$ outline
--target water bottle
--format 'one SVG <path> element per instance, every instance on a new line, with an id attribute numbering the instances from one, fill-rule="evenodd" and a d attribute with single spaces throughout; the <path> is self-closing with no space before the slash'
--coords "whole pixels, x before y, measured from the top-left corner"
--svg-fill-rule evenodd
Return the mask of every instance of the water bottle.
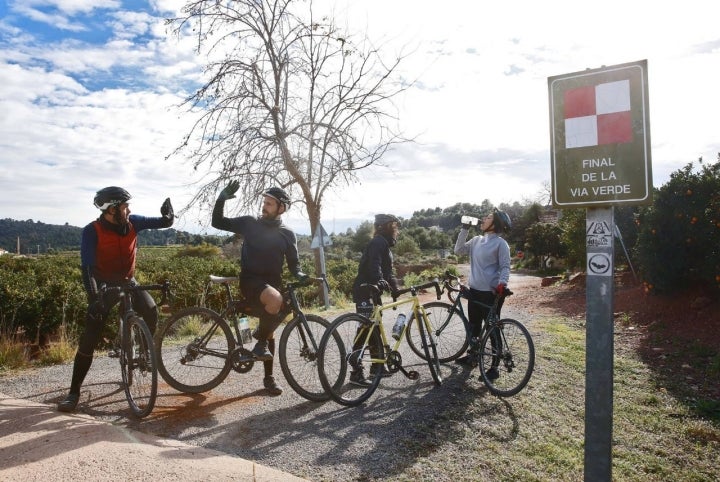
<path id="1" fill-rule="evenodd" d="M 392 330 L 392 337 L 397 340 L 400 339 L 401 335 L 407 319 L 406 315 L 404 313 L 400 313 L 397 318 Z"/>
<path id="2" fill-rule="evenodd" d="M 240 342 L 243 344 L 250 343 L 252 339 L 251 330 L 249 324 L 248 318 L 244 316 L 239 319 L 240 338 Z"/>
<path id="3" fill-rule="evenodd" d="M 479 219 L 475 217 L 466 215 L 461 216 L 461 224 L 466 225 L 470 225 L 474 226 L 479 224 Z"/>

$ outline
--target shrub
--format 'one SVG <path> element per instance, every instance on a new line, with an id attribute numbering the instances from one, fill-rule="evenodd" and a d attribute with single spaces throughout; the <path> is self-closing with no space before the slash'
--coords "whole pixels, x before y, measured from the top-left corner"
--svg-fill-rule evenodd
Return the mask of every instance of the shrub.
<path id="1" fill-rule="evenodd" d="M 698 171 L 694 171 L 692 163 L 671 174 L 670 181 L 655 192 L 654 205 L 641 210 L 638 217 L 639 231 L 636 254 L 640 264 L 640 271 L 649 290 L 669 291 L 680 286 L 700 284 L 720 290 L 720 156 L 716 164 L 704 165 Z"/>

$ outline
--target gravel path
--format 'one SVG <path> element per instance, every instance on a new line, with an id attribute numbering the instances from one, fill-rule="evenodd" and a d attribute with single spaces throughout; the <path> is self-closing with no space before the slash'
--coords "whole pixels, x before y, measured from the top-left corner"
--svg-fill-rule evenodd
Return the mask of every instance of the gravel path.
<path id="1" fill-rule="evenodd" d="M 476 452 L 473 432 L 476 416 L 481 415 L 492 427 L 490 435 L 502 440 L 510 437 L 517 428 L 511 401 L 492 398 L 478 378 L 478 372 L 453 364 L 443 365 L 443 386 L 436 387 L 425 364 L 412 353 L 403 353 L 403 363 L 421 373 L 418 380 L 409 380 L 400 373 L 384 380 L 370 400 L 360 407 L 344 408 L 331 401 L 322 403 L 309 402 L 297 395 L 285 384 L 285 392 L 279 397 L 268 396 L 262 388 L 262 367 L 257 366 L 248 374 L 231 373 L 225 382 L 211 392 L 197 395 L 180 394 L 162 382 L 156 407 L 148 418 L 138 421 L 131 417 L 120 384 L 120 373 L 117 361 L 101 354 L 96 359 L 84 384 L 79 410 L 89 415 L 147 433 L 174 439 L 235 455 L 312 480 L 477 480 L 478 472 L 464 473 L 459 455 Z M 65 396 L 73 365 L 65 364 L 2 377 L 2 392 L 12 397 L 54 404 Z M 506 304 L 503 315 L 529 322 L 521 307 L 514 307 L 511 298 Z M 452 469 L 442 462 L 447 456 L 458 460 L 457 466 Z M 516 290 L 521 287 L 520 277 L 514 276 L 510 286 Z M 276 360 L 276 377 L 283 383 L 282 373 Z M 527 282 L 540 283 L 536 277 Z"/>

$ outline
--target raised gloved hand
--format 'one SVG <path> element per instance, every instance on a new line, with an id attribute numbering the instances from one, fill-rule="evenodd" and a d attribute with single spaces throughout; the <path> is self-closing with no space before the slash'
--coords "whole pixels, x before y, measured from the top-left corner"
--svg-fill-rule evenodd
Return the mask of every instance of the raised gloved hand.
<path id="1" fill-rule="evenodd" d="M 161 207 L 160 210 L 162 217 L 167 218 L 165 219 L 173 220 L 174 218 L 174 211 L 171 203 L 170 198 L 166 198 Z"/>
<path id="2" fill-rule="evenodd" d="M 496 288 L 495 290 L 498 295 L 502 296 L 507 288 L 507 286 L 503 283 L 499 283 Z"/>
<path id="3" fill-rule="evenodd" d="M 381 291 L 385 292 L 389 292 L 391 289 L 389 284 L 385 279 L 381 279 L 377 282 L 377 286 Z"/>
<path id="4" fill-rule="evenodd" d="M 235 194 L 239 188 L 239 181 L 233 180 L 221 191 L 219 195 L 218 200 L 223 200 L 223 201 L 235 198 Z"/>

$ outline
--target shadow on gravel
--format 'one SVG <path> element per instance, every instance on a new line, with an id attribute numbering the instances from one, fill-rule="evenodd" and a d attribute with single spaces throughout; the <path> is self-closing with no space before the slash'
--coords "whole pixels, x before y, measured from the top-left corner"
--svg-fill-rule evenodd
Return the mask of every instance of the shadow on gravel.
<path id="1" fill-rule="evenodd" d="M 469 431 L 481 432 L 484 439 L 508 442 L 518 435 L 518 422 L 510 402 L 491 396 L 479 379 L 478 371 L 449 364 L 443 366 L 444 384 L 436 388 L 425 371 L 418 382 L 412 382 L 398 374 L 384 382 L 369 401 L 358 407 L 343 407 L 331 401 L 322 403 L 302 402 L 289 407 L 257 412 L 230 422 L 220 422 L 214 413 L 224 405 L 263 404 L 262 391 L 229 398 L 210 394 L 196 395 L 175 394 L 161 396 L 151 419 L 143 422 L 143 430 L 158 434 L 177 437 L 188 429 L 193 429 L 192 442 L 250 459 L 316 480 L 354 480 L 368 478 L 384 478 L 402 474 L 421 457 L 427 457 L 448 443 L 461 443 Z M 320 472 L 307 474 L 308 468 L 317 468 Z M 287 459 L 305 457 L 302 461 Z"/>

